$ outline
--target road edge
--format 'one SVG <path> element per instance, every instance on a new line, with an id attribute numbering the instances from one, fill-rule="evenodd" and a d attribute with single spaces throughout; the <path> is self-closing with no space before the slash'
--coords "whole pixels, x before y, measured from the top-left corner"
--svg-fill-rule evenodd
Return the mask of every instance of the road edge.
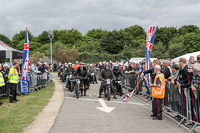
<path id="1" fill-rule="evenodd" d="M 50 100 L 48 104 L 43 108 L 42 112 L 41 112 L 37 115 L 35 119 L 29 126 L 24 129 L 23 133 L 48 133 L 51 129 L 54 124 L 55 121 L 59 112 L 60 108 L 61 107 L 64 100 L 64 90 L 62 84 L 57 80 L 53 79 L 53 81 L 55 84 L 55 89 L 53 95 Z"/>

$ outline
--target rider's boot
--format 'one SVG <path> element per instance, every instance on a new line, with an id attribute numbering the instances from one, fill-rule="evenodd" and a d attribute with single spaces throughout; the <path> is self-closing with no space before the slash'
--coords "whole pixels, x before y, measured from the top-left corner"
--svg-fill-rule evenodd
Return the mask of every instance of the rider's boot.
<path id="1" fill-rule="evenodd" d="M 84 96 L 86 96 L 86 93 L 87 89 L 85 87 L 84 89 Z"/>
<path id="2" fill-rule="evenodd" d="M 113 96 L 114 94 L 114 99 L 117 99 L 116 94 L 116 92 L 114 92 Z"/>
<path id="3" fill-rule="evenodd" d="M 83 96 L 83 89 L 81 89 L 81 96 Z"/>
<path id="4" fill-rule="evenodd" d="M 100 90 L 99 89 L 99 94 L 98 98 L 101 98 L 102 91 Z"/>

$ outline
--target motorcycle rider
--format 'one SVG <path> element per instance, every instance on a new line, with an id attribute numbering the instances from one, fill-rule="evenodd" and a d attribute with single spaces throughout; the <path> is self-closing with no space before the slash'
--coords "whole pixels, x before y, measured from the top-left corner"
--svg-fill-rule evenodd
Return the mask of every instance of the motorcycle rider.
<path id="1" fill-rule="evenodd" d="M 117 63 L 114 65 L 113 72 L 115 77 L 119 79 L 121 75 L 122 78 L 123 76 L 123 75 L 120 69 L 118 64 Z M 117 81 L 113 81 L 113 86 L 116 86 L 116 91 L 118 92 L 122 91 L 122 89 L 121 85 L 116 85 L 119 84 L 115 82 Z M 122 96 L 122 94 L 119 95 Z M 117 88 L 118 87 L 120 88 Z"/>
<path id="2" fill-rule="evenodd" d="M 68 87 L 69 77 L 69 75 L 73 75 L 75 71 L 73 67 L 72 68 L 72 63 L 70 62 L 69 61 L 68 66 L 66 73 L 66 89 Z M 70 84 L 69 83 L 69 85 L 70 85 Z"/>
<path id="3" fill-rule="evenodd" d="M 75 75 L 80 77 L 80 83 L 81 81 L 80 86 L 81 96 L 83 96 L 83 90 L 84 92 L 84 96 L 86 96 L 86 92 L 88 88 L 88 77 L 87 79 L 88 75 L 87 70 L 85 66 L 83 65 L 86 65 L 82 62 L 80 62 L 79 66 L 74 74 Z"/>
<path id="4" fill-rule="evenodd" d="M 109 70 L 109 65 L 107 64 L 105 64 L 105 69 L 102 70 L 99 76 L 100 81 L 102 79 L 109 79 L 107 78 L 111 79 L 115 79 L 115 77 L 112 70 L 110 68 Z M 101 98 L 101 95 L 103 91 L 106 86 L 106 84 L 104 80 L 101 82 L 101 85 L 99 89 L 99 98 Z M 113 88 L 111 83 L 111 88 L 113 92 L 114 98 L 117 99 L 117 97 L 116 97 L 114 89 Z"/>
<path id="5" fill-rule="evenodd" d="M 92 75 L 90 74 L 94 73 L 94 79 L 93 79 L 97 84 L 97 81 L 95 73 L 96 72 L 94 67 L 93 67 L 91 63 L 88 69 L 88 71 L 90 83 L 92 82 Z"/>
<path id="6" fill-rule="evenodd" d="M 64 71 L 64 65 L 62 64 L 60 68 L 60 79 L 62 82 L 62 78 Z"/>
<path id="7" fill-rule="evenodd" d="M 67 74 L 68 64 L 66 62 L 63 69 L 64 70 L 63 75 L 63 82 L 66 81 Z"/>

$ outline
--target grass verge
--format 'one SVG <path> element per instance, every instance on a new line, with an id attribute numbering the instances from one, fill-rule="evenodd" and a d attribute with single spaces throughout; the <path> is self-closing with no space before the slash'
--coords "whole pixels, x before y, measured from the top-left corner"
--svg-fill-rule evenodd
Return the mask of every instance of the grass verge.
<path id="1" fill-rule="evenodd" d="M 21 96 L 17 96 L 17 99 L 20 100 L 18 103 L 9 103 L 9 101 L 8 97 L 0 97 L 0 101 L 4 103 L 3 106 L 0 107 L 0 133 L 21 133 L 25 127 L 27 127 L 35 118 L 42 110 L 47 104 L 52 96 L 54 91 L 55 86 L 54 83 L 50 83 L 50 84 L 48 87 L 48 88 L 41 89 L 40 91 L 34 92 L 27 95 Z"/>

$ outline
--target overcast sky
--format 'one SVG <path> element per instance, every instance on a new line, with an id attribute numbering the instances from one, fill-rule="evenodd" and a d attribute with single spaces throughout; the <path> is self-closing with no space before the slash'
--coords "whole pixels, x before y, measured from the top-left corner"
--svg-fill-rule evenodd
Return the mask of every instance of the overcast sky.
<path id="1" fill-rule="evenodd" d="M 149 25 L 155 25 L 160 27 L 167 26 L 167 27 L 172 26 L 179 27 L 183 25 L 191 24 L 196 25 L 200 27 L 200 0 L 0 0 L 0 33 L 5 35 L 11 38 L 16 33 L 20 32 L 20 30 L 25 30 L 26 25 L 35 37 L 36 36 L 39 35 L 42 31 L 47 30 L 47 31 L 55 29 L 71 29 L 73 28 L 78 30 L 84 34 L 89 30 L 96 28 L 111 30 L 124 28 L 133 25 L 137 24 L 141 26 L 146 30 Z"/>

